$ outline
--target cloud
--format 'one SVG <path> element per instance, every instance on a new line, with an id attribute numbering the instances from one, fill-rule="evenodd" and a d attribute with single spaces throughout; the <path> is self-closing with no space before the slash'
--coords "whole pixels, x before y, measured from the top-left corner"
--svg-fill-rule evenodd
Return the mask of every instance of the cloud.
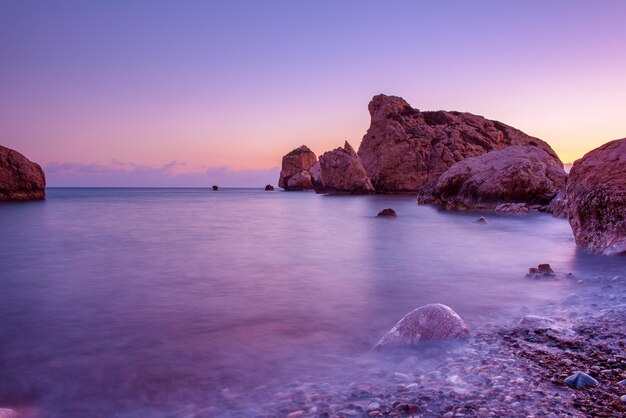
<path id="1" fill-rule="evenodd" d="M 186 163 L 174 161 L 158 166 L 122 162 L 114 160 L 110 164 L 50 163 L 44 166 L 48 186 L 53 187 L 209 187 L 215 184 L 224 187 L 263 187 L 267 184 L 277 184 L 280 168 L 240 170 L 235 170 L 228 167 L 212 167 L 194 171 L 183 171 Z"/>

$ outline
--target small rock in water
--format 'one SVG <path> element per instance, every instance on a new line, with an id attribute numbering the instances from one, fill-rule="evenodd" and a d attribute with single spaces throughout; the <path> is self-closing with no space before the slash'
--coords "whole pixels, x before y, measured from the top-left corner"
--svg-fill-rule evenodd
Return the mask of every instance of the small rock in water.
<path id="1" fill-rule="evenodd" d="M 213 185 L 212 188 L 213 191 L 218 191 L 219 189 L 219 187 L 217 185 Z"/>
<path id="2" fill-rule="evenodd" d="M 396 217 L 396 212 L 391 208 L 387 208 L 385 209 L 384 209 L 377 214 L 378 217 Z"/>
<path id="3" fill-rule="evenodd" d="M 487 223 L 487 219 L 486 218 L 481 216 L 482 217 L 480 217 L 473 222 L 483 224 Z"/>
<path id="4" fill-rule="evenodd" d="M 589 385 L 597 385 L 598 381 L 585 373 L 581 372 L 578 372 L 568 377 L 564 381 L 564 383 L 571 387 L 579 389 Z"/>
<path id="5" fill-rule="evenodd" d="M 545 263 L 543 264 L 539 264 L 536 268 L 532 267 L 530 268 L 526 277 L 537 278 L 555 276 L 554 272 L 549 264 Z"/>
<path id="6" fill-rule="evenodd" d="M 269 184 L 265 186 L 265 191 L 274 191 L 274 187 L 270 184 Z"/>

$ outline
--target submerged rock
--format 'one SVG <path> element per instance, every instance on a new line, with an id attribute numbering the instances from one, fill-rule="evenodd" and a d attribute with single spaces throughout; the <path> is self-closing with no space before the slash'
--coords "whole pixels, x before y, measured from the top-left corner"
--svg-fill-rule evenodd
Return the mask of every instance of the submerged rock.
<path id="1" fill-rule="evenodd" d="M 38 200 L 45 199 L 45 190 L 46 184 L 45 175 L 41 167 L 18 152 L 0 145 L 0 201 L 15 201 Z"/>
<path id="2" fill-rule="evenodd" d="M 545 263 L 547 264 L 540 264 L 535 268 L 533 267 L 529 268 L 528 272 L 527 277 L 537 278 L 542 277 L 554 276 L 555 275 L 550 265 L 550 264 Z"/>
<path id="3" fill-rule="evenodd" d="M 486 218 L 481 216 L 482 217 L 480 217 L 473 222 L 481 224 L 485 224 L 487 223 L 487 219 Z"/>
<path id="4" fill-rule="evenodd" d="M 467 325 L 459 315 L 448 306 L 441 304 L 430 304 L 415 309 L 404 317 L 385 335 L 380 340 L 374 347 L 375 350 L 414 346 L 426 341 L 456 339 L 466 337 L 469 333 L 469 329 Z"/>
<path id="5" fill-rule="evenodd" d="M 296 191 L 310 189 L 312 188 L 311 176 L 307 171 L 318 161 L 316 156 L 307 146 L 303 145 L 283 156 L 282 161 L 282 165 L 279 179 L 278 186 L 288 191 Z M 294 176 L 299 176 L 297 179 L 289 183 Z"/>
<path id="6" fill-rule="evenodd" d="M 350 144 L 346 141 L 343 148 L 337 148 L 320 156 L 321 180 L 321 187 L 316 188 L 316 192 L 322 193 L 339 194 L 369 194 L 374 193 L 374 189 L 365 171 L 357 154 Z"/>
<path id="7" fill-rule="evenodd" d="M 468 210 L 494 210 L 498 212 L 519 213 L 528 213 L 531 209 L 538 209 L 542 206 L 547 206 L 560 190 L 564 189 L 567 177 L 560 160 L 542 149 L 532 146 L 511 146 L 501 150 L 489 152 L 480 156 L 467 158 L 454 164 L 435 181 L 418 194 L 418 202 L 441 205 L 447 209 Z"/>
<path id="8" fill-rule="evenodd" d="M 497 121 L 488 120 L 483 117 L 467 113 L 442 111 L 422 112 L 413 108 L 403 98 L 381 94 L 373 97 L 368 107 L 371 118 L 370 126 L 361 143 L 358 155 L 377 193 L 415 193 L 436 179 L 455 163 L 469 157 L 473 157 L 514 145 L 521 145 L 535 147 L 543 150 L 558 161 L 557 155 L 547 143 Z"/>
<path id="9" fill-rule="evenodd" d="M 578 389 L 591 385 L 597 385 L 598 381 L 585 373 L 581 372 L 576 373 L 564 379 L 564 383 L 571 387 Z"/>
<path id="10" fill-rule="evenodd" d="M 571 170 L 565 196 L 567 203 L 568 218 L 577 244 L 587 248 L 592 251 L 609 255 L 626 255 L 626 138 L 607 143 L 588 153 L 583 157 L 575 162 Z"/>
<path id="11" fill-rule="evenodd" d="M 265 186 L 265 191 L 274 191 L 274 187 L 270 184 L 269 184 Z"/>
<path id="12" fill-rule="evenodd" d="M 391 208 L 386 208 L 382 210 L 377 214 L 377 217 L 395 217 L 397 216 L 395 211 Z"/>

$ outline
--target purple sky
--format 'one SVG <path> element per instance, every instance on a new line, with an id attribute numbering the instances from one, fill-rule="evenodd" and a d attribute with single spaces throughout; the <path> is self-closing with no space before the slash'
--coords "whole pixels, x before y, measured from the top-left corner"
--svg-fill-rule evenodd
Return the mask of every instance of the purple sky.
<path id="1" fill-rule="evenodd" d="M 607 141 L 626 136 L 626 45 L 626 1 L 248 1 L 53 1 L 5 0 L 0 3 L 0 144 L 19 150 L 45 167 L 50 185 L 183 186 L 262 186 L 276 181 L 281 156 L 304 142 L 318 154 L 341 145 L 347 139 L 357 148 L 369 122 L 367 104 L 372 95 L 382 92 L 402 96 L 420 110 L 464 110 L 502 121 L 549 142 L 566 163 Z"/>

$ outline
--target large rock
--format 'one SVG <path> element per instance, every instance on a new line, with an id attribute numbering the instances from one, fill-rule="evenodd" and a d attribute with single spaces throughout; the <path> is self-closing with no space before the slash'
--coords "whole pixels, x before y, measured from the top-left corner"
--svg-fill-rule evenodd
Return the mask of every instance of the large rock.
<path id="1" fill-rule="evenodd" d="M 46 187 L 45 175 L 41 167 L 37 164 L 29 160 L 21 154 L 16 151 L 0 146 L 0 201 L 17 200 L 38 200 L 45 199 L 45 185 Z"/>
<path id="2" fill-rule="evenodd" d="M 626 137 L 608 143 L 588 153 L 582 158 L 575 162 L 570 172 L 565 198 L 567 206 L 568 218 L 577 244 L 588 248 L 592 251 L 610 255 L 626 254 Z"/>
<path id="3" fill-rule="evenodd" d="M 530 205 L 547 206 L 559 192 L 565 188 L 567 177 L 560 160 L 537 147 L 531 146 L 511 146 L 501 150 L 493 151 L 477 157 L 467 158 L 454 164 L 435 181 L 421 191 L 418 196 L 418 202 L 437 204 L 449 209 L 468 210 L 494 210 L 503 211 L 507 209 L 521 207 L 517 212 L 528 212 Z"/>
<path id="4" fill-rule="evenodd" d="M 467 325 L 459 315 L 448 306 L 441 304 L 430 304 L 418 308 L 409 313 L 403 318 L 385 335 L 381 339 L 374 348 L 376 350 L 414 346 L 425 341 L 456 339 L 466 337 L 469 333 L 469 329 Z"/>
<path id="5" fill-rule="evenodd" d="M 371 101 L 368 107 L 371 117 L 371 124 L 361 143 L 358 154 L 365 169 L 377 192 L 386 193 L 416 192 L 436 179 L 455 163 L 469 157 L 473 157 L 514 145 L 525 145 L 541 148 L 558 161 L 557 155 L 547 143 L 502 123 L 467 113 L 441 111 L 423 112 L 412 108 L 403 98 L 378 94 Z"/>
<path id="6" fill-rule="evenodd" d="M 289 191 L 311 189 L 312 187 L 311 177 L 307 171 L 317 162 L 316 155 L 308 148 L 304 144 L 285 155 L 282 159 L 282 165 L 278 186 Z M 299 175 L 299 181 L 292 182 L 293 186 L 289 186 L 289 180 L 296 175 Z M 303 183 L 303 178 L 308 175 L 309 181 Z M 307 174 L 302 173 L 307 172 Z"/>
<path id="7" fill-rule="evenodd" d="M 357 154 L 350 144 L 346 141 L 343 148 L 337 148 L 320 156 L 321 178 L 321 185 L 316 188 L 316 192 L 335 194 L 370 194 L 375 192 L 374 188 L 367 175 L 361 163 Z"/>

